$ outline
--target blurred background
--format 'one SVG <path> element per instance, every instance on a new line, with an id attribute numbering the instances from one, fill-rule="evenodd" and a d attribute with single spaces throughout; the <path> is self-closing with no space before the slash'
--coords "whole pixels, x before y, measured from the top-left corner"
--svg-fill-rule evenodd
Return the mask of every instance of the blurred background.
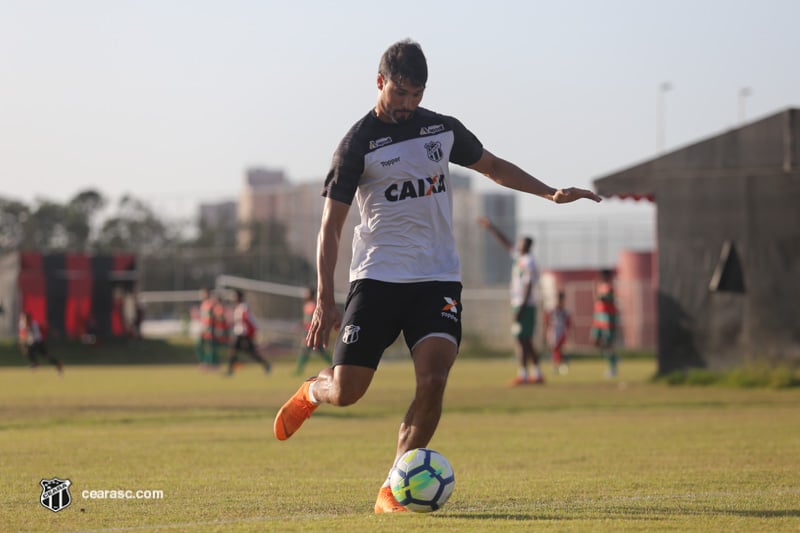
<path id="1" fill-rule="evenodd" d="M 200 286 L 247 289 L 268 344 L 295 341 L 304 288 L 315 284 L 314 252 L 322 205 L 321 191 L 332 153 L 348 128 L 375 104 L 377 60 L 388 45 L 407 36 L 422 43 L 431 73 L 422 106 L 459 118 L 494 153 L 511 160 L 552 186 L 597 188 L 596 181 L 659 162 L 660 170 L 622 176 L 634 181 L 605 188 L 603 204 L 581 202 L 560 207 L 507 190 L 465 169 L 453 168 L 452 186 L 470 336 L 491 347 L 510 345 L 507 285 L 511 259 L 475 222 L 485 215 L 512 238 L 525 235 L 535 238 L 534 254 L 544 275 L 538 288 L 542 308 L 551 307 L 559 290 L 575 316 L 574 347 L 587 347 L 596 270 L 615 270 L 626 349 L 657 350 L 666 293 L 687 317 L 701 317 L 722 304 L 709 301 L 709 279 L 728 263 L 719 260 L 724 241 L 737 243 L 742 264 L 772 256 L 773 260 L 757 278 L 776 271 L 784 281 L 798 264 L 791 217 L 773 252 L 746 245 L 774 233 L 775 221 L 755 227 L 751 221 L 712 224 L 718 231 L 699 245 L 706 257 L 701 273 L 674 269 L 697 223 L 665 260 L 659 243 L 674 237 L 667 212 L 686 220 L 700 209 L 657 208 L 673 182 L 653 186 L 654 177 L 699 178 L 723 168 L 725 176 L 780 177 L 787 205 L 797 200 L 797 109 L 800 105 L 800 70 L 793 68 L 800 45 L 800 4 L 794 0 L 607 1 L 531 2 L 413 1 L 388 6 L 357 0 L 340 2 L 206 1 L 5 1 L 0 1 L 0 300 L 0 335 L 14 337 L 19 311 L 33 308 L 52 337 L 81 338 L 91 331 L 124 338 L 138 314 L 145 336 L 190 335 Z M 771 285 L 752 302 L 734 303 L 734 316 L 681 327 L 682 334 L 707 341 L 704 351 L 730 353 L 712 340 L 734 327 L 736 360 L 774 332 L 749 320 L 764 308 L 789 309 Z M 350 238 L 358 217 L 354 209 L 345 232 L 337 273 L 337 288 L 346 293 Z M 781 344 L 765 353 L 797 354 L 796 326 L 781 318 L 778 322 Z M 716 358 L 696 360 L 697 342 L 674 364 L 707 364 Z M 753 202 L 753 213 L 766 213 L 769 201 Z M 671 288 L 692 284 L 683 299 Z M 715 221 L 725 220 L 726 209 L 715 208 Z M 742 198 L 758 197 L 744 184 Z M 719 203 L 712 188 L 705 200 Z"/>

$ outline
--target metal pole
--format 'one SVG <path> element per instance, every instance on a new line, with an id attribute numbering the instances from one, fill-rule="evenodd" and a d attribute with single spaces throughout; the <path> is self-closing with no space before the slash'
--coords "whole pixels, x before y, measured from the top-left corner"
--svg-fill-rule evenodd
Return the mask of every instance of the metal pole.
<path id="1" fill-rule="evenodd" d="M 749 87 L 744 87 L 739 90 L 739 96 L 738 100 L 739 106 L 739 115 L 738 117 L 740 126 L 743 125 L 746 119 L 745 104 L 745 99 L 753 93 Z"/>
<path id="2" fill-rule="evenodd" d="M 663 153 L 664 149 L 666 132 L 665 113 L 665 94 L 673 88 L 670 82 L 662 82 L 659 87 L 657 102 L 657 153 L 659 154 Z"/>

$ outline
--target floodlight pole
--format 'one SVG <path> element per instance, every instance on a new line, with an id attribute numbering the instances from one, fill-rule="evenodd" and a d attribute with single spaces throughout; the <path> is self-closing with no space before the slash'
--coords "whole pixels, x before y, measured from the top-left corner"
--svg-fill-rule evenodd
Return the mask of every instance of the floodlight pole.
<path id="1" fill-rule="evenodd" d="M 752 89 L 748 87 L 744 87 L 739 90 L 738 96 L 739 96 L 738 100 L 739 122 L 739 126 L 743 125 L 746 119 L 745 106 L 745 99 L 752 94 Z"/>
<path id="2" fill-rule="evenodd" d="M 673 88 L 670 82 L 662 82 L 659 86 L 657 101 L 657 153 L 660 154 L 664 152 L 665 136 L 665 130 L 666 126 L 665 121 L 665 94 Z"/>

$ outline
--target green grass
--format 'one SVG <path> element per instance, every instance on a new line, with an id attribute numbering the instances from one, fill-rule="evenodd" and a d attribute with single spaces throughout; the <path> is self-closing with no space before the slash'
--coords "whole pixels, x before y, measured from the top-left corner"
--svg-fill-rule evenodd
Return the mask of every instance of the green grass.
<path id="1" fill-rule="evenodd" d="M 655 376 L 653 381 L 659 381 L 672 385 L 715 386 L 723 386 L 741 388 L 781 388 L 800 387 L 800 366 L 762 364 L 751 364 L 725 371 L 711 371 L 703 369 L 690 369 L 686 371 L 677 371 L 660 376 Z"/>
<path id="2" fill-rule="evenodd" d="M 431 446 L 447 456 L 456 471 L 456 488 L 445 508 L 430 515 L 373 515 L 371 506 L 392 459 L 398 423 L 410 400 L 413 376 L 407 360 L 382 365 L 369 392 L 357 405 L 342 409 L 324 405 L 293 439 L 280 443 L 272 437 L 272 419 L 278 407 L 299 386 L 290 361 L 278 362 L 270 377 L 251 364 L 233 378 L 198 372 L 192 365 L 68 366 L 62 378 L 51 368 L 0 368 L 0 531 L 412 531 L 797 531 L 800 527 L 800 389 L 677 387 L 651 382 L 654 360 L 623 361 L 619 380 L 604 380 L 600 361 L 576 361 L 567 376 L 549 376 L 546 386 L 507 387 L 514 370 L 512 361 L 464 359 L 454 367 L 446 398 L 444 416 Z M 39 505 L 39 480 L 56 476 L 72 480 L 73 505 L 57 514 Z M 84 500 L 82 490 L 163 490 L 162 500 Z"/>

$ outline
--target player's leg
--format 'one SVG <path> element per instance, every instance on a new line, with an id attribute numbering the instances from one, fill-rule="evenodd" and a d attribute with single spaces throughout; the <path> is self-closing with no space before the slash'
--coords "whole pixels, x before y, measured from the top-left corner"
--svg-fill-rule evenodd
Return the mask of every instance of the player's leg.
<path id="1" fill-rule="evenodd" d="M 243 336 L 243 346 L 245 350 L 250 356 L 254 360 L 262 365 L 266 373 L 271 373 L 271 365 L 269 361 L 264 357 L 260 353 L 253 338 L 245 336 Z"/>
<path id="2" fill-rule="evenodd" d="M 238 335 L 235 341 L 230 347 L 228 358 L 228 364 L 227 375 L 231 376 L 234 374 L 238 361 L 238 354 L 240 347 L 240 338 Z"/>
<path id="3" fill-rule="evenodd" d="M 204 365 L 206 362 L 206 356 L 205 339 L 201 336 L 197 340 L 195 347 L 196 356 L 200 365 Z"/>
<path id="4" fill-rule="evenodd" d="M 516 385 L 527 382 L 528 378 L 527 356 L 526 352 L 524 339 L 517 336 L 515 339 L 515 359 L 517 366 L 517 374 L 511 383 Z"/>
<path id="5" fill-rule="evenodd" d="M 353 365 L 338 365 L 333 368 L 326 368 L 315 377 L 309 378 L 281 408 L 276 416 L 274 423 L 274 434 L 278 440 L 285 440 L 292 436 L 322 403 L 327 403 L 338 406 L 345 406 L 353 404 L 361 398 L 368 388 L 376 369 Z"/>
<path id="6" fill-rule="evenodd" d="M 527 383 L 543 383 L 544 380 L 540 368 L 538 355 L 534 346 L 532 337 L 527 337 L 522 340 L 524 357 L 525 359 L 525 366 L 531 368 L 531 372 L 528 377 Z"/>
<path id="7" fill-rule="evenodd" d="M 416 382 L 415 395 L 400 426 L 397 445 L 397 457 L 411 449 L 425 447 L 430 441 L 440 420 L 444 393 L 450 370 L 457 357 L 457 345 L 450 339 L 431 335 L 419 342 L 412 353 Z"/>
<path id="8" fill-rule="evenodd" d="M 354 404 L 362 397 L 367 390 L 375 373 L 375 369 L 363 366 L 341 364 L 331 368 L 325 368 L 318 375 L 310 387 L 310 395 L 317 405 L 324 403 L 342 407 Z"/>
<path id="9" fill-rule="evenodd" d="M 512 385 L 518 385 L 527 382 L 528 377 L 527 356 L 525 349 L 524 342 L 523 321 L 521 320 L 519 307 L 511 307 L 513 319 L 512 326 L 512 333 L 514 337 L 515 347 L 514 355 L 517 368 L 517 374 L 511 382 Z"/>
<path id="10" fill-rule="evenodd" d="M 434 434 L 442 414 L 443 398 L 450 370 L 456 359 L 461 338 L 461 318 L 463 310 L 461 304 L 461 284 L 456 282 L 436 282 L 430 283 L 413 284 L 407 291 L 407 299 L 402 306 L 406 315 L 403 331 L 413 359 L 416 382 L 414 397 L 400 425 L 394 462 L 407 450 L 427 446 Z M 375 507 L 375 513 L 406 511 L 392 495 L 390 484 L 391 470 L 379 492 Z"/>
<path id="11" fill-rule="evenodd" d="M 566 335 L 562 334 L 554 341 L 552 348 L 552 361 L 555 373 L 567 374 L 567 367 L 563 355 L 563 349 L 566 339 Z"/>
<path id="12" fill-rule="evenodd" d="M 40 355 L 41 355 L 48 360 L 56 367 L 58 372 L 61 373 L 63 372 L 63 366 L 61 362 L 50 354 L 44 342 L 40 341 L 34 344 Z"/>
<path id="13" fill-rule="evenodd" d="M 424 339 L 417 344 L 412 353 L 414 364 L 416 383 L 415 395 L 402 421 L 398 434 L 395 461 L 406 451 L 427 446 L 432 439 L 441 417 L 444 393 L 450 369 L 455 361 L 457 354 L 457 346 L 453 339 L 432 336 Z M 393 496 L 390 485 L 391 468 L 389 474 L 379 491 L 375 506 L 375 513 L 400 512 L 407 511 Z"/>
<path id="14" fill-rule="evenodd" d="M 322 403 L 343 406 L 351 405 L 361 398 L 369 386 L 384 350 L 396 339 L 400 331 L 399 323 L 386 308 L 385 302 L 394 300 L 393 288 L 388 284 L 366 280 L 360 280 L 352 284 L 342 321 L 343 326 L 335 344 L 333 368 L 326 368 L 316 376 L 307 380 L 279 411 L 274 422 L 275 437 L 282 441 L 290 437 L 314 411 Z M 345 340 L 342 334 L 348 332 Z"/>
<path id="15" fill-rule="evenodd" d="M 618 372 L 618 359 L 614 349 L 614 344 L 615 330 L 611 325 L 605 333 L 605 337 L 603 343 L 604 354 L 608 363 L 607 377 L 612 378 L 617 376 Z"/>
<path id="16" fill-rule="evenodd" d="M 538 383 L 542 382 L 542 377 L 538 357 L 533 344 L 533 339 L 535 324 L 535 307 L 526 305 L 519 309 L 515 310 L 515 315 L 519 317 L 516 324 L 517 328 L 517 334 L 516 338 L 518 346 L 517 356 L 519 370 L 517 376 L 511 384 Z M 533 372 L 532 377 L 529 372 L 530 367 Z"/>
<path id="17" fill-rule="evenodd" d="M 210 343 L 210 355 L 209 364 L 211 369 L 216 370 L 219 364 L 219 348 L 224 345 L 217 338 L 213 338 Z"/>
<path id="18" fill-rule="evenodd" d="M 36 349 L 34 348 L 34 344 L 31 344 L 26 347 L 26 355 L 29 361 L 29 365 L 32 369 L 38 367 L 38 360 L 36 354 Z"/>
<path id="19" fill-rule="evenodd" d="M 540 366 L 539 355 L 535 348 L 534 343 L 535 330 L 536 326 L 537 309 L 535 305 L 526 305 L 523 310 L 522 323 L 522 330 L 524 333 L 524 347 L 526 359 L 526 366 L 529 365 L 532 370 L 532 374 L 529 378 L 529 382 L 534 383 L 543 383 L 543 378 Z"/>

